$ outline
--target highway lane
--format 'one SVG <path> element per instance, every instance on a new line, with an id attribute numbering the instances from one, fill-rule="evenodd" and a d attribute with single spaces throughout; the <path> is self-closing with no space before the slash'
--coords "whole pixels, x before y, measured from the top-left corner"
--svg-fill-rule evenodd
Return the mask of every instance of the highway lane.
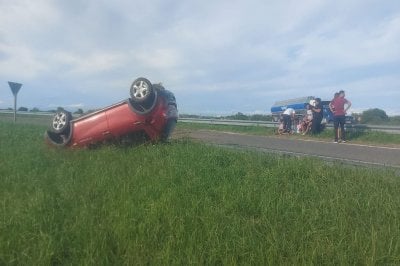
<path id="1" fill-rule="evenodd" d="M 290 138 L 290 136 L 259 136 L 236 133 L 225 132 L 205 130 L 198 130 L 185 132 L 184 135 L 190 138 L 200 140 L 209 143 L 231 147 L 248 148 L 271 152 L 275 152 L 300 156 L 313 156 L 328 160 L 339 161 L 351 163 L 381 166 L 387 166 L 400 168 L 400 147 L 389 147 L 375 146 L 347 143 L 342 143 L 338 144 L 331 142 L 311 140 L 305 140 Z"/>

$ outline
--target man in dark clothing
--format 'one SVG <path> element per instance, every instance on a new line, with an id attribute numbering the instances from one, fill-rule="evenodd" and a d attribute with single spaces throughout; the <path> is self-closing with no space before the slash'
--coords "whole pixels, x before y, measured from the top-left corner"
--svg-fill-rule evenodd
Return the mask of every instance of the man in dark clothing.
<path id="1" fill-rule="evenodd" d="M 313 113 L 312 133 L 313 134 L 319 134 L 321 131 L 321 124 L 323 117 L 323 109 L 320 97 L 315 99 L 315 104 L 311 109 Z"/>
<path id="2" fill-rule="evenodd" d="M 334 98 L 329 105 L 330 108 L 334 116 L 333 121 L 334 119 L 334 125 L 335 137 L 334 142 L 338 144 L 339 138 L 339 127 L 340 125 L 341 133 L 341 140 L 344 144 L 346 142 L 345 125 L 345 116 L 347 111 L 351 106 L 351 102 L 345 98 L 345 93 L 343 90 L 339 92 L 339 96 Z M 345 109 L 345 105 L 347 105 L 346 107 Z"/>

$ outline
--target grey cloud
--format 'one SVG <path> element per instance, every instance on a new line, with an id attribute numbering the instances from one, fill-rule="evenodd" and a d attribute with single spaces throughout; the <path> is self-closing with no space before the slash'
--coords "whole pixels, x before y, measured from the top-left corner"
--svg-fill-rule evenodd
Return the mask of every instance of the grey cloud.
<path id="1" fill-rule="evenodd" d="M 0 7 L 10 11 L 0 18 L 0 80 L 21 79 L 43 95 L 30 98 L 49 104 L 57 102 L 43 96 L 58 97 L 58 103 L 84 102 L 88 106 L 107 104 L 126 96 L 130 83 L 136 76 L 145 76 L 156 82 L 161 81 L 176 92 L 182 101 L 181 109 L 193 112 L 207 109 L 211 112 L 267 110 L 269 105 L 276 100 L 305 95 L 320 95 L 328 98 L 336 88 L 354 88 L 355 106 L 366 106 L 375 104 L 363 96 L 362 89 L 369 91 L 378 85 L 389 92 L 399 90 L 395 72 L 399 65 L 392 63 L 400 59 L 400 50 L 396 47 L 400 41 L 400 7 L 397 1 L 386 1 L 378 4 L 374 1 L 339 1 L 331 2 L 314 0 L 304 1 L 220 1 L 209 3 L 202 1 L 164 1 L 160 0 L 140 1 L 37 1 L 17 0 L 9 2 L 2 1 Z M 17 24 L 13 25 L 15 16 L 22 17 Z M 393 103 L 387 103 L 387 108 L 392 108 Z M 371 83 L 371 78 L 380 81 Z M 399 99 L 395 92 L 392 97 Z"/>

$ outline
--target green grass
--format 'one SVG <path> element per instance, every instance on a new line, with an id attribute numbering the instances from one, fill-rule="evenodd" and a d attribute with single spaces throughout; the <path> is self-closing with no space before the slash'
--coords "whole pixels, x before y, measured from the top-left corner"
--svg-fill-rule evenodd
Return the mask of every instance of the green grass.
<path id="1" fill-rule="evenodd" d="M 17 115 L 16 120 L 17 124 L 26 124 L 41 125 L 46 126 L 50 125 L 51 120 L 51 116 L 50 115 L 30 114 L 28 114 L 30 115 L 17 113 Z M 12 113 L 0 113 L 0 122 L 13 122 L 14 120 L 14 114 Z"/>
<path id="2" fill-rule="evenodd" d="M 224 131 L 248 134 L 257 135 L 272 136 L 276 135 L 276 128 L 269 128 L 258 126 L 240 126 L 222 125 L 218 125 L 194 123 L 187 123 L 182 122 L 178 124 L 177 129 L 186 130 L 197 130 L 202 129 L 211 130 Z M 396 145 L 400 145 L 400 134 L 390 134 L 390 133 L 367 130 L 347 129 L 347 140 L 355 143 L 370 144 L 374 144 L 378 145 L 382 144 L 387 145 L 393 144 Z M 289 135 L 291 136 L 285 135 L 281 137 L 308 139 L 315 139 L 328 141 L 332 141 L 334 137 L 333 130 L 329 128 L 324 130 L 321 134 L 317 135 L 311 135 L 303 136 L 299 134 Z"/>
<path id="3" fill-rule="evenodd" d="M 243 126 L 225 125 L 207 124 L 197 123 L 179 122 L 178 120 L 177 128 L 185 130 L 198 130 L 202 129 L 213 130 L 224 131 L 240 133 L 244 133 L 256 135 L 275 135 L 276 133 L 276 128 L 272 128 L 259 126 Z"/>
<path id="4" fill-rule="evenodd" d="M 227 150 L 182 139 L 163 145 L 145 145 L 133 148 L 106 146 L 93 150 L 61 150 L 48 148 L 43 141 L 44 126 L 0 123 L 0 265 L 133 265 L 246 264 L 264 265 L 333 264 L 400 264 L 400 179 L 392 170 L 346 167 L 337 164 L 330 166 L 314 159 L 301 159 L 251 152 Z"/>

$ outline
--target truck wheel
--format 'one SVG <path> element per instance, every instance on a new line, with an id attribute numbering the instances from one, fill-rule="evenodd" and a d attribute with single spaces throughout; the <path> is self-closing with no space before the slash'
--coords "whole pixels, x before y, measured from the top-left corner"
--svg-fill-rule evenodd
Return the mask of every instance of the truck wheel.
<path id="1" fill-rule="evenodd" d="M 65 132 L 69 129 L 69 124 L 72 119 L 72 114 L 66 111 L 59 111 L 54 115 L 51 126 L 51 131 L 59 134 Z"/>
<path id="2" fill-rule="evenodd" d="M 130 93 L 132 101 L 136 103 L 140 103 L 140 104 L 144 103 L 148 100 L 151 99 L 154 94 L 153 86 L 149 80 L 145 78 L 137 78 L 132 84 L 130 88 Z"/>

